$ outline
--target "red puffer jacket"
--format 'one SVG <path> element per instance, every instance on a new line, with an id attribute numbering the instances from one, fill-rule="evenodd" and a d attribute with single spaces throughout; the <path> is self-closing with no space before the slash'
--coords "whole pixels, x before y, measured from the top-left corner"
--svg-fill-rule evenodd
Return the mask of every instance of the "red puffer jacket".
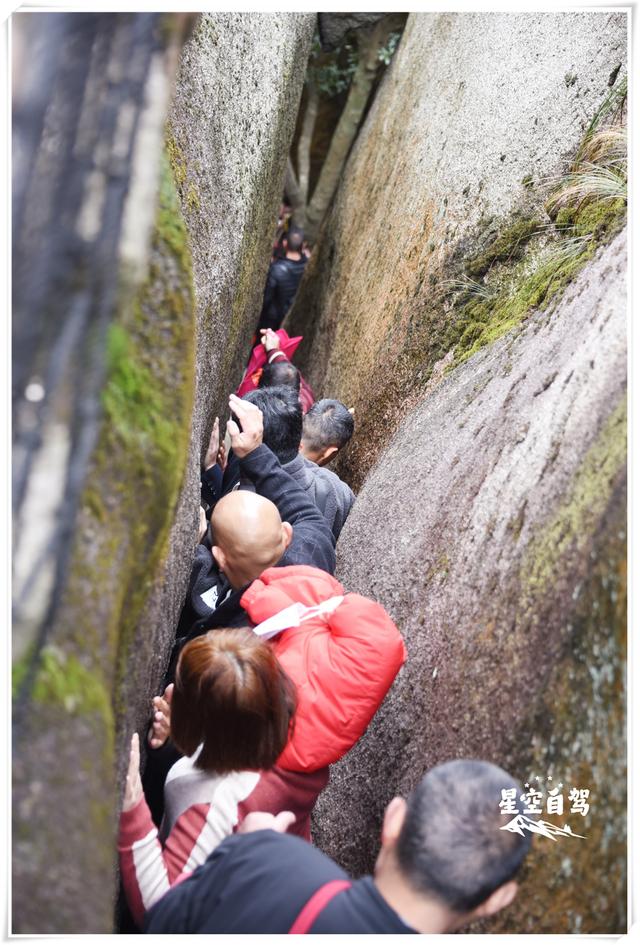
<path id="1" fill-rule="evenodd" d="M 304 612 L 299 627 L 283 622 L 290 627 L 272 637 L 280 662 L 297 687 L 298 701 L 294 731 L 277 764 L 287 770 L 314 771 L 338 760 L 353 746 L 365 731 L 406 658 L 406 649 L 398 629 L 380 605 L 357 594 L 346 594 L 337 580 L 320 570 L 305 565 L 267 569 L 244 593 L 241 603 L 261 633 L 261 625 L 271 617 L 277 628 L 279 613 L 297 603 L 311 609 L 328 601 L 326 613 Z M 270 635 L 268 624 L 262 632 Z"/>

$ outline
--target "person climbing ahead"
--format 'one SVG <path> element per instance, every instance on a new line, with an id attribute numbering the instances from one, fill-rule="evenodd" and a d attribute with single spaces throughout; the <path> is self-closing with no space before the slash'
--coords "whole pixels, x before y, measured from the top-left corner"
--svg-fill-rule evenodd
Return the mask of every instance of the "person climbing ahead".
<path id="1" fill-rule="evenodd" d="M 293 387 L 298 390 L 302 410 L 305 415 L 315 402 L 315 396 L 310 386 L 282 349 L 280 336 L 271 329 L 261 329 L 261 343 L 267 355 L 267 362 L 263 369 L 257 385 L 260 388 L 285 385 Z"/>
<path id="2" fill-rule="evenodd" d="M 286 472 L 292 477 L 311 499 L 323 516 L 336 541 L 355 500 L 352 490 L 333 472 L 307 459 L 300 450 L 303 427 L 302 409 L 294 390 L 288 387 L 269 387 L 256 389 L 245 395 L 244 400 L 253 404 L 259 408 L 263 417 L 263 441 L 273 452 Z M 221 491 L 223 495 L 237 488 L 254 491 L 253 483 L 245 476 L 240 475 L 240 461 L 231 456 L 223 477 Z"/>
<path id="3" fill-rule="evenodd" d="M 291 306 L 308 260 L 303 251 L 304 235 L 302 230 L 292 226 L 288 231 L 284 241 L 285 255 L 284 259 L 278 259 L 270 264 L 258 328 L 278 329 Z"/>
<path id="4" fill-rule="evenodd" d="M 217 626 L 237 626 L 243 619 L 239 602 L 243 589 L 268 567 L 304 564 L 320 568 L 332 574 L 335 569 L 334 537 L 318 509 L 296 482 L 281 466 L 273 452 L 263 442 L 263 418 L 259 408 L 231 394 L 229 404 L 240 425 L 231 419 L 227 425 L 233 454 L 237 458 L 241 475 L 254 485 L 255 493 L 239 490 L 228 494 L 218 501 L 212 513 L 210 529 L 202 522 L 200 540 L 192 569 L 187 599 L 191 606 L 181 618 L 178 634 L 184 633 L 189 623 L 189 637 Z"/>
<path id="5" fill-rule="evenodd" d="M 164 813 L 160 833 L 154 827 L 140 780 L 138 735 L 133 736 L 118 842 L 123 887 L 133 919 L 140 927 L 145 911 L 174 884 L 197 867 L 251 810 L 264 810 L 277 814 L 284 806 L 293 812 L 297 821 L 288 828 L 304 838 L 309 838 L 311 809 L 328 779 L 327 767 L 310 773 L 286 770 L 275 765 L 288 740 L 297 698 L 294 684 L 282 668 L 272 646 L 245 628 L 209 632 L 188 644 L 181 653 L 171 699 L 170 720 L 172 741 L 184 756 L 175 762 L 166 779 Z"/>
<path id="6" fill-rule="evenodd" d="M 354 424 L 353 409 L 347 408 L 345 404 L 335 399 L 322 399 L 314 404 L 304 417 L 300 450 L 304 457 L 319 466 L 324 466 L 333 460 L 341 449 L 348 443 L 354 433 Z"/>
<path id="7" fill-rule="evenodd" d="M 251 813 L 236 834 L 220 844 L 201 869 L 163 897 L 147 916 L 146 933 L 398 933 L 452 933 L 475 921 L 495 914 L 512 903 L 519 889 L 515 877 L 530 846 L 530 836 L 504 831 L 499 806 L 502 789 L 515 789 L 518 797 L 524 789 L 505 771 L 492 764 L 474 760 L 458 760 L 439 765 L 427 773 L 407 801 L 397 796 L 387 806 L 383 819 L 380 850 L 373 874 L 353 881 L 326 855 L 295 837 L 284 834 L 294 814 Z"/>

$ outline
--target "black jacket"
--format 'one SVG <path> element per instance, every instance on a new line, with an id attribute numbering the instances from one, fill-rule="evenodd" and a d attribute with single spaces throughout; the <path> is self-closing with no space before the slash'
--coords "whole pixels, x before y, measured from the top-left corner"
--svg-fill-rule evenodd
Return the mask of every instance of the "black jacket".
<path id="1" fill-rule="evenodd" d="M 269 448 L 262 444 L 239 462 L 240 474 L 254 485 L 256 492 L 274 502 L 283 520 L 289 522 L 293 529 L 292 541 L 277 566 L 306 564 L 334 574 L 336 561 L 333 534 L 313 502 L 290 475 L 285 471 Z M 177 646 L 172 659 L 172 665 L 179 650 L 187 641 L 210 629 L 246 625 L 248 617 L 239 604 L 246 587 L 234 591 L 226 578 L 219 570 L 211 553 L 209 542 L 199 545 L 191 574 L 187 599 L 177 632 Z"/>
<path id="2" fill-rule="evenodd" d="M 288 310 L 291 306 L 307 262 L 307 258 L 303 255 L 300 260 L 283 259 L 277 260 L 270 265 L 259 324 L 259 328 L 270 328 L 277 330 L 280 326 Z"/>
<path id="3" fill-rule="evenodd" d="M 333 535 L 335 545 L 355 500 L 355 496 L 349 486 L 330 470 L 319 466 L 298 453 L 290 462 L 282 464 L 282 468 L 292 477 L 314 503 L 324 518 Z M 231 453 L 219 493 L 224 495 L 236 488 L 253 489 L 253 484 L 245 477 L 241 477 L 239 461 Z"/>
<path id="4" fill-rule="evenodd" d="M 269 830 L 262 830 L 246 835 L 240 834 L 226 838 L 191 876 L 170 890 L 147 914 L 144 930 L 149 933 L 287 933 L 304 906 L 316 891 L 327 882 L 349 878 L 332 860 L 303 839 Z M 406 925 L 380 894 L 370 876 L 353 881 L 351 886 L 334 897 L 318 916 L 309 931 L 316 934 L 354 934 L 379 933 L 412 934 L 416 930 Z"/>

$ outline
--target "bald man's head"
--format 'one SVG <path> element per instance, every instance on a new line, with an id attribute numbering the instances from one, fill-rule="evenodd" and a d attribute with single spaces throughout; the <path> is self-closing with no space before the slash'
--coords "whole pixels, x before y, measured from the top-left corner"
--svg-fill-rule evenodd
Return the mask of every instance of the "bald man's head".
<path id="1" fill-rule="evenodd" d="M 216 504 L 211 519 L 214 545 L 212 551 L 219 568 L 223 571 L 234 589 L 238 589 L 256 578 L 266 569 L 278 563 L 292 539 L 292 528 L 289 523 L 281 521 L 280 515 L 274 503 L 264 497 L 249 491 L 237 490 L 224 497 Z"/>

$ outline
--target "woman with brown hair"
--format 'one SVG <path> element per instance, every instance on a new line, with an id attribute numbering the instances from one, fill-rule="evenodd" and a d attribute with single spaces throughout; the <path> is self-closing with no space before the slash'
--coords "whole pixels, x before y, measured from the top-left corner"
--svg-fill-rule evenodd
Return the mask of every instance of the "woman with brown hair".
<path id="1" fill-rule="evenodd" d="M 165 785 L 165 812 L 159 838 L 142 791 L 139 770 L 139 746 L 137 733 L 133 737 L 118 843 L 123 884 L 133 917 L 141 924 L 144 913 L 171 887 L 203 863 L 215 847 L 238 826 L 250 811 L 265 811 L 276 814 L 285 809 L 296 814 L 296 822 L 289 830 L 309 839 L 310 814 L 317 797 L 329 779 L 327 767 L 313 772 L 289 771 L 275 766 L 292 730 L 296 701 L 296 689 L 277 659 L 274 648 L 247 628 L 212 631 L 191 641 L 182 651 L 177 667 L 171 706 L 171 738 L 184 755 L 170 770 Z"/>

